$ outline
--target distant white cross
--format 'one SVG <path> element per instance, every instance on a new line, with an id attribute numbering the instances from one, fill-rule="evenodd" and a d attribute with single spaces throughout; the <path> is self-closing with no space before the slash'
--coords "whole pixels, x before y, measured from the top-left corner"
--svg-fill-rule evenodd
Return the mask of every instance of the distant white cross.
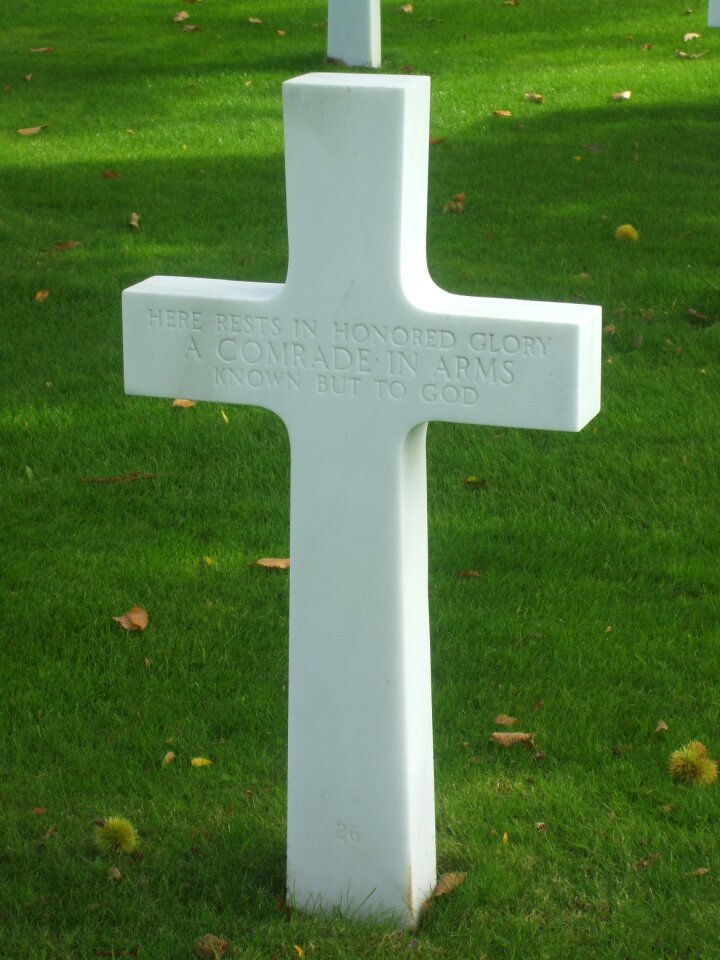
<path id="1" fill-rule="evenodd" d="M 713 27 L 720 27 L 720 0 L 708 0 L 708 26 Z"/>
<path id="2" fill-rule="evenodd" d="M 291 453 L 289 753 L 287 833 L 287 897 L 301 909 L 319 911 L 337 908 L 357 916 L 394 915 L 399 925 L 412 925 L 435 882 L 434 798 L 428 610 L 425 439 L 427 421 L 578 431 L 599 410 L 601 317 L 599 307 L 451 295 L 435 286 L 427 270 L 425 253 L 430 84 L 427 77 L 309 74 L 283 84 L 290 269 L 284 284 L 155 276 L 123 292 L 125 386 L 127 393 L 262 406 L 279 414 L 289 431 Z"/>
<path id="3" fill-rule="evenodd" d="M 328 19 L 327 54 L 329 58 L 341 60 L 348 66 L 380 67 L 381 61 L 381 21 L 380 0 L 328 0 Z"/>

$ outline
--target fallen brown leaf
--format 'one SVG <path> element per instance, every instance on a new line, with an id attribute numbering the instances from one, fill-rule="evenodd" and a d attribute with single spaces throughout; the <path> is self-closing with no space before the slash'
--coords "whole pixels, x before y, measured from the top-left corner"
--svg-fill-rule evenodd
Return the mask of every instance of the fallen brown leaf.
<path id="1" fill-rule="evenodd" d="M 651 853 L 645 858 L 638 860 L 634 865 L 636 869 L 645 869 L 650 866 L 660 858 L 660 853 Z"/>
<path id="2" fill-rule="evenodd" d="M 667 724 L 663 720 L 659 720 L 657 724 L 654 732 L 657 733 L 665 731 L 669 729 Z"/>
<path id="3" fill-rule="evenodd" d="M 706 867 L 700 867 L 691 871 L 688 875 L 691 876 L 702 876 L 706 875 L 710 872 L 710 868 Z"/>
<path id="4" fill-rule="evenodd" d="M 479 571 L 475 570 L 463 570 L 459 571 L 455 574 L 458 578 L 479 578 L 483 575 Z"/>
<path id="5" fill-rule="evenodd" d="M 115 170 L 105 168 L 102 172 L 102 177 L 106 179 L 115 180 L 121 179 L 121 175 Z"/>
<path id="6" fill-rule="evenodd" d="M 73 249 L 81 245 L 81 242 L 77 241 L 69 240 L 64 241 L 59 241 L 54 243 L 53 245 L 55 249 L 63 251 Z"/>
<path id="7" fill-rule="evenodd" d="M 279 29 L 275 31 L 279 37 L 284 37 L 287 35 L 285 30 Z"/>
<path id="8" fill-rule="evenodd" d="M 626 90 L 611 94 L 611 99 L 615 101 L 621 101 L 630 99 L 632 95 L 631 91 Z"/>
<path id="9" fill-rule="evenodd" d="M 536 103 L 540 103 L 540 104 L 544 102 L 544 95 L 537 93 L 525 93 L 525 100 L 529 102 Z"/>
<path id="10" fill-rule="evenodd" d="M 445 213 L 462 214 L 464 207 L 465 197 L 465 193 L 457 193 L 443 205 L 443 212 Z"/>
<path id="11" fill-rule="evenodd" d="M 436 137 L 430 136 L 429 141 L 430 145 L 438 145 L 443 143 L 446 141 L 446 137 Z"/>
<path id="12" fill-rule="evenodd" d="M 41 303 L 45 301 L 49 295 L 49 291 L 44 289 L 36 292 L 35 296 L 34 298 L 36 302 Z"/>
<path id="13" fill-rule="evenodd" d="M 290 563 L 290 558 L 262 558 L 249 565 L 269 569 L 283 569 L 281 570 L 289 569 Z"/>
<path id="14" fill-rule="evenodd" d="M 396 12 L 409 14 L 413 12 L 413 7 L 412 3 L 406 3 L 396 7 Z"/>
<path id="15" fill-rule="evenodd" d="M 141 631 L 146 628 L 148 621 L 148 614 L 143 608 L 135 606 L 125 613 L 118 617 L 113 617 L 113 620 L 117 622 L 127 631 Z"/>
<path id="16" fill-rule="evenodd" d="M 173 16 L 172 20 L 177 23 L 182 22 L 190 18 L 190 14 L 186 11 L 180 11 Z"/>
<path id="17" fill-rule="evenodd" d="M 494 723 L 501 726 L 511 726 L 517 722 L 517 718 L 501 713 L 494 718 Z"/>
<path id="18" fill-rule="evenodd" d="M 530 733 L 512 732 L 495 732 L 491 734 L 490 740 L 506 748 L 514 746 L 521 743 L 529 749 L 534 749 L 535 745 L 534 740 L 534 734 Z"/>
<path id="19" fill-rule="evenodd" d="M 480 478 L 473 476 L 463 478 L 463 484 L 471 489 L 484 490 L 488 488 L 488 480 L 484 478 Z"/>
<path id="20" fill-rule="evenodd" d="M 196 401 L 185 399 L 179 398 L 172 401 L 172 408 L 177 408 L 188 409 L 193 407 L 196 405 Z"/>
<path id="21" fill-rule="evenodd" d="M 701 34 L 693 32 L 689 32 L 684 34 L 683 38 L 683 42 L 690 42 L 697 39 L 701 39 Z"/>
<path id="22" fill-rule="evenodd" d="M 696 53 L 689 53 L 685 51 L 680 50 L 676 50 L 674 56 L 679 59 L 686 60 L 694 60 L 699 59 L 706 55 L 707 51 Z"/>
<path id="23" fill-rule="evenodd" d="M 503 109 L 499 109 L 492 112 L 492 116 L 496 118 L 508 118 L 512 117 L 512 111 Z"/>
<path id="24" fill-rule="evenodd" d="M 21 128 L 17 130 L 17 133 L 24 136 L 31 136 L 35 135 L 39 133 L 43 130 L 48 128 L 49 124 L 46 124 L 37 126 L 25 128 Z"/>
<path id="25" fill-rule="evenodd" d="M 448 895 L 464 883 L 467 877 L 467 872 L 449 872 L 441 875 L 436 884 L 431 895 L 431 900 L 439 897 Z"/>
<path id="26" fill-rule="evenodd" d="M 162 766 L 167 766 L 173 762 L 176 758 L 176 754 L 172 751 L 168 751 L 165 755 L 162 762 Z"/>
<path id="27" fill-rule="evenodd" d="M 31 811 L 33 815 L 37 816 L 41 816 L 48 813 L 48 808 L 44 807 L 34 807 Z"/>
<path id="28" fill-rule="evenodd" d="M 200 26 L 192 24 L 186 24 L 181 28 L 181 32 L 198 32 L 202 29 Z"/>
<path id="29" fill-rule="evenodd" d="M 54 51 L 54 47 L 44 46 L 45 47 L 30 48 L 28 52 L 40 54 L 44 54 L 49 53 Z"/>
<path id="30" fill-rule="evenodd" d="M 108 879 L 115 881 L 122 879 L 122 874 L 120 870 L 115 866 L 111 866 L 108 870 Z"/>
<path id="31" fill-rule="evenodd" d="M 222 938 L 209 933 L 202 936 L 194 942 L 193 949 L 194 953 L 202 960 L 216 960 L 223 957 L 227 950 L 228 946 L 228 942 Z"/>
<path id="32" fill-rule="evenodd" d="M 131 215 L 129 222 L 129 226 L 134 229 L 140 229 L 139 224 L 140 214 L 133 212 Z"/>
<path id="33" fill-rule="evenodd" d="M 262 24 L 263 21 L 259 18 L 255 17 L 249 17 L 247 21 L 251 24 L 257 25 L 258 24 Z"/>
<path id="34" fill-rule="evenodd" d="M 32 73 L 29 73 L 23 76 L 26 82 L 31 82 L 32 80 Z"/>

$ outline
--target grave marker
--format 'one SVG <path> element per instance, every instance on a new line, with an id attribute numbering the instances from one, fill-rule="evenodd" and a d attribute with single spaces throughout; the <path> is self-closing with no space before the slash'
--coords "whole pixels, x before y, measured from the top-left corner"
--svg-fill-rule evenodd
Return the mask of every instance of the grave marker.
<path id="1" fill-rule="evenodd" d="M 381 25 L 380 0 L 328 0 L 327 57 L 343 61 L 348 66 L 380 67 L 381 62 Z"/>
<path id="2" fill-rule="evenodd" d="M 709 0 L 708 11 L 708 26 L 713 27 L 720 27 L 720 0 Z"/>
<path id="3" fill-rule="evenodd" d="M 123 292 L 125 390 L 130 394 L 259 405 L 278 413 L 288 428 L 291 451 L 290 552 L 290 643 L 287 862 L 288 898 L 301 909 L 322 911 L 337 907 L 356 916 L 394 915 L 400 925 L 412 925 L 435 882 L 434 802 L 427 578 L 425 435 L 428 420 L 577 431 L 599 411 L 601 313 L 599 307 L 451 295 L 434 285 L 426 268 L 425 250 L 430 87 L 428 77 L 309 74 L 283 84 L 289 262 L 285 284 L 153 276 Z"/>

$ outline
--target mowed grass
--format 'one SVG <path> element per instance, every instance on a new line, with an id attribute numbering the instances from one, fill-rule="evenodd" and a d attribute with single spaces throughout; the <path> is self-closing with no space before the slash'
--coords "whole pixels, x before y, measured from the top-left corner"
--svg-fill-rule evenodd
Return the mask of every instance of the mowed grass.
<path id="1" fill-rule="evenodd" d="M 717 468 L 720 457 L 720 262 L 717 159 L 720 34 L 706 29 L 704 3 L 691 13 L 677 1 L 621 2 L 415 0 L 412 15 L 383 3 L 383 70 L 431 74 L 433 136 L 428 207 L 428 258 L 435 281 L 456 293 L 600 303 L 604 312 L 603 411 L 579 436 L 433 424 L 428 445 L 433 690 L 439 871 L 468 871 L 465 885 L 432 906 L 419 932 L 405 933 L 284 911 L 288 576 L 248 566 L 255 558 L 288 554 L 288 443 L 283 424 L 259 409 L 202 405 L 189 410 L 123 395 L 119 292 L 154 272 L 282 282 L 287 266 L 280 83 L 306 71 L 339 69 L 324 62 L 323 2 L 123 4 L 5 0 L 0 41 L 0 362 L 1 570 L 0 957 L 50 960 L 125 957 L 178 960 L 208 931 L 226 939 L 231 958 L 359 957 L 706 960 L 716 957 L 719 882 L 718 789 L 675 785 L 666 770 L 670 751 L 696 738 L 720 754 Z M 99 857 L 91 846 L 95 818 L 127 816 L 139 830 L 141 856 Z M 515 715 L 545 757 L 488 743 L 500 712 Z M 136 603 L 149 610 L 148 630 L 127 634 L 111 619 Z M 171 18 L 182 6 L 202 31 L 185 33 Z M 446 199 L 467 195 L 461 217 L 442 213 Z M 637 244 L 614 239 L 623 222 L 640 231 Z M 126 482 L 86 482 L 136 472 L 154 476 Z M 45 124 L 43 132 L 25 138 L 16 130 Z M 705 56 L 681 61 L 676 49 Z"/>

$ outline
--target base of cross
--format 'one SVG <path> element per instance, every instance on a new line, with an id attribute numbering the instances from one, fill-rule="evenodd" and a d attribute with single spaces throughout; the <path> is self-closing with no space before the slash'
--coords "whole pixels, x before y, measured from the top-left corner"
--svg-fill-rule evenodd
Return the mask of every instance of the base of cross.
<path id="1" fill-rule="evenodd" d="M 287 427 L 291 448 L 287 900 L 299 909 L 392 920 L 398 927 L 414 927 L 435 884 L 435 833 L 428 598 L 425 437 L 427 421 L 577 432 L 598 413 L 600 402 L 601 310 L 594 306 L 452 295 L 434 285 L 425 256 L 430 78 L 347 74 L 312 74 L 283 84 L 289 265 L 285 284 L 172 277 L 152 277 L 123 292 L 123 331 L 126 393 L 263 406 L 279 415 Z"/>
<path id="2" fill-rule="evenodd" d="M 720 27 L 720 0 L 708 0 L 708 27 Z"/>

